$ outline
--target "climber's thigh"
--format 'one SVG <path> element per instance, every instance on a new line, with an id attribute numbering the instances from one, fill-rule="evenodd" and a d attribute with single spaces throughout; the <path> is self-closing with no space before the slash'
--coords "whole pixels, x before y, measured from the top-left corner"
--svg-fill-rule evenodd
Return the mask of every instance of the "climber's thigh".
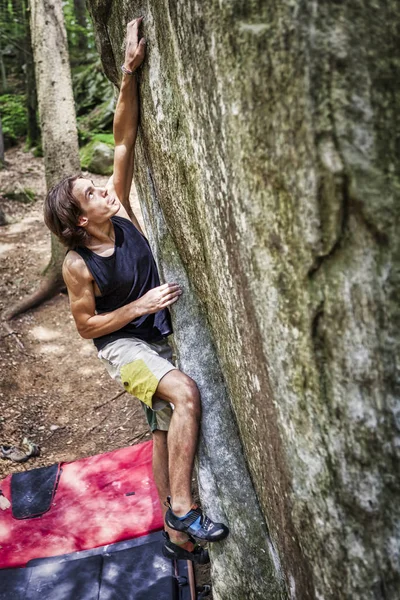
<path id="1" fill-rule="evenodd" d="M 156 392 L 160 381 L 170 372 L 177 370 L 172 363 L 173 357 L 171 348 L 165 339 L 152 344 L 135 338 L 122 338 L 112 342 L 99 351 L 98 355 L 111 377 L 117 381 L 127 392 L 141 401 L 147 420 L 152 431 L 159 429 L 164 431 L 168 430 L 172 412 L 169 402 L 161 399 Z"/>

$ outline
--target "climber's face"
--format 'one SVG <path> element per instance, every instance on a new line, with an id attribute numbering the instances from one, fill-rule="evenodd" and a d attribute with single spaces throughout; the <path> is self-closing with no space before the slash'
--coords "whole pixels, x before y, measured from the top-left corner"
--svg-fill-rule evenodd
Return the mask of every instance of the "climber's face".
<path id="1" fill-rule="evenodd" d="M 78 220 L 78 225 L 85 227 L 89 224 L 99 225 L 107 221 L 119 211 L 120 207 L 120 202 L 115 193 L 111 195 L 106 187 L 96 187 L 92 180 L 82 178 L 78 178 L 74 183 L 72 190 L 82 209 L 83 213 Z"/>

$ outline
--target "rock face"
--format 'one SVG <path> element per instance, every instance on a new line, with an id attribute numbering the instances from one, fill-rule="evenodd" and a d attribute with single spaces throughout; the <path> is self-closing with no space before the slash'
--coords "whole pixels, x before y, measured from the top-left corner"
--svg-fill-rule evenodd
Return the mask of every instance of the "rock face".
<path id="1" fill-rule="evenodd" d="M 233 534 L 212 551 L 214 597 L 223 600 L 298 598 L 372 600 L 397 598 L 400 587 L 399 417 L 400 413 L 396 360 L 399 353 L 399 164 L 396 158 L 396 134 L 400 111 L 399 61 L 395 59 L 400 6 L 392 0 L 384 4 L 362 3 L 222 2 L 193 0 L 166 3 L 90 0 L 104 67 L 109 78 L 118 85 L 126 21 L 143 14 L 148 57 L 140 75 L 141 127 L 136 156 L 136 183 L 157 258 L 166 279 L 183 282 L 186 293 L 173 310 L 181 367 L 199 383 L 204 405 L 199 470 L 202 499 L 214 516 L 225 516 Z"/>

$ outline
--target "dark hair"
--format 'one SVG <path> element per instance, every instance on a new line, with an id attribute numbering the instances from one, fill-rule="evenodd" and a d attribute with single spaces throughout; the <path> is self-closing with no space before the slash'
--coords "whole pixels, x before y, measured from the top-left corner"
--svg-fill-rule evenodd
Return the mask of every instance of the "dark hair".
<path id="1" fill-rule="evenodd" d="M 79 246 L 85 246 L 90 236 L 83 227 L 77 225 L 78 217 L 84 213 L 78 201 L 72 192 L 74 182 L 82 175 L 76 175 L 65 178 L 51 189 L 47 194 L 44 205 L 44 221 L 47 226 L 59 239 L 62 243 L 70 249 Z"/>

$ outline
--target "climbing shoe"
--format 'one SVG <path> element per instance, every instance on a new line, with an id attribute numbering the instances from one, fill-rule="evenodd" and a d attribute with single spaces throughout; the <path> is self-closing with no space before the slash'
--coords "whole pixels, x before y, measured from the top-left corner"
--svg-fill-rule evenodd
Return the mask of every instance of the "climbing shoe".
<path id="1" fill-rule="evenodd" d="M 194 547 L 192 551 L 187 550 L 181 545 L 176 544 L 171 541 L 167 532 L 163 532 L 163 535 L 166 540 L 162 548 L 162 553 L 166 558 L 180 560 L 189 560 L 197 564 L 206 564 L 210 562 L 209 554 L 207 550 L 196 544 L 194 539 L 189 536 L 189 542 L 193 543 Z"/>
<path id="2" fill-rule="evenodd" d="M 184 532 L 198 540 L 212 542 L 221 540 L 227 537 L 229 533 L 228 527 L 221 523 L 215 523 L 202 512 L 201 508 L 196 505 L 185 515 L 181 517 L 174 514 L 172 510 L 169 496 L 165 504 L 168 508 L 165 518 L 165 522 L 168 527 L 177 531 Z"/>

